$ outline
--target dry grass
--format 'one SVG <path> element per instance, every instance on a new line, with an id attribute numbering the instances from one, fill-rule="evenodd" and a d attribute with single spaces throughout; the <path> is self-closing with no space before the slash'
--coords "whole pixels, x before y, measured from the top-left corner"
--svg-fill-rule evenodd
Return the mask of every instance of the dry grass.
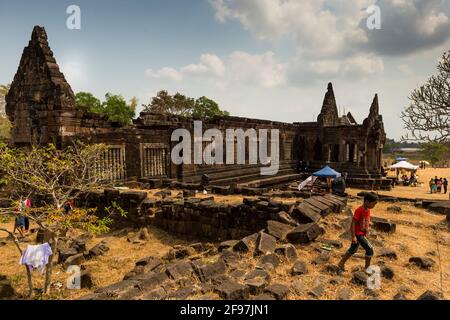
<path id="1" fill-rule="evenodd" d="M 443 223 L 444 216 L 431 214 L 408 203 L 395 204 L 402 208 L 402 213 L 391 213 L 386 210 L 390 204 L 380 202 L 371 214 L 397 221 L 397 232 L 391 235 L 376 233 L 376 239 L 384 242 L 384 247 L 393 249 L 397 252 L 398 260 L 388 260 L 374 257 L 374 264 L 384 262 L 394 270 L 395 276 L 393 281 L 383 279 L 379 299 L 391 299 L 402 285 L 408 286 L 412 291 L 407 297 L 414 299 L 428 289 L 440 291 L 440 273 L 438 264 L 430 271 L 425 271 L 409 266 L 408 261 L 411 256 L 427 256 L 438 262 L 437 249 L 438 242 L 443 274 L 443 291 L 446 298 L 450 298 L 450 233 Z M 133 268 L 136 260 L 150 255 L 162 257 L 173 245 L 196 242 L 180 239 L 156 228 L 149 227 L 150 240 L 144 244 L 133 244 L 127 241 L 127 235 L 97 237 L 89 241 L 88 248 L 107 238 L 110 249 L 105 255 L 86 262 L 85 266 L 93 275 L 96 287 L 102 287 L 121 281 L 123 276 Z M 362 249 L 347 265 L 347 272 L 342 276 L 343 284 L 334 286 L 328 282 L 332 277 L 321 272 L 323 266 L 315 266 L 309 263 L 319 254 L 316 244 L 306 246 L 297 246 L 299 259 L 306 260 L 310 272 L 306 275 L 291 277 L 290 272 L 293 263 L 284 261 L 272 274 L 272 283 L 282 283 L 289 286 L 295 281 L 301 281 L 305 289 L 300 292 L 291 292 L 288 299 L 313 299 L 308 293 L 316 284 L 320 277 L 327 286 L 322 299 L 335 299 L 337 290 L 345 285 L 351 287 L 354 293 L 353 299 L 368 299 L 361 287 L 350 284 L 352 268 L 364 266 Z M 1 273 L 12 279 L 19 293 L 26 293 L 25 269 L 18 265 L 19 255 L 12 243 L 8 242 L 5 246 L 0 246 L 1 266 Z M 324 238 L 343 241 L 343 249 L 333 249 L 330 263 L 337 264 L 341 256 L 348 247 L 350 241 L 340 239 L 340 235 L 346 231 L 339 226 L 339 221 L 349 217 L 345 213 L 333 214 L 322 221 L 326 230 Z M 76 299 L 91 292 L 87 290 L 76 291 L 63 289 L 49 298 Z M 258 260 L 247 254 L 242 258 L 238 268 L 248 271 L 254 269 Z M 53 281 L 59 281 L 65 286 L 67 275 L 61 267 L 57 265 Z M 213 196 L 217 201 L 242 203 L 242 196 Z M 348 202 L 354 211 L 360 205 L 360 201 L 355 199 Z M 35 284 L 42 287 L 43 277 L 35 274 Z M 294 201 L 297 199 L 281 199 L 285 201 Z M 0 242 L 5 235 L 0 233 Z M 375 247 L 376 252 L 381 247 Z M 173 195 L 179 193 L 174 190 Z M 21 247 L 26 248 L 24 242 Z M 200 295 L 191 298 L 197 299 Z"/>

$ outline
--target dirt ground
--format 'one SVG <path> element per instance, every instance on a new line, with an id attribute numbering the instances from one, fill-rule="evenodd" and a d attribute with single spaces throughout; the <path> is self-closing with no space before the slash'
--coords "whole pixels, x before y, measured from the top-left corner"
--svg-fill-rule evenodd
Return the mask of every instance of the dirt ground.
<path id="1" fill-rule="evenodd" d="M 439 178 L 447 178 L 450 182 L 450 168 L 428 168 L 424 170 L 418 170 L 417 174 L 419 179 L 419 185 L 416 187 L 411 187 L 397 186 L 390 191 L 377 191 L 377 193 L 390 196 L 414 199 L 446 200 L 449 200 L 449 194 L 444 194 L 442 189 L 442 193 L 438 194 L 430 194 L 428 182 L 436 176 Z M 362 190 L 356 189 L 348 188 L 347 192 L 351 195 L 355 195 Z M 395 176 L 395 174 L 391 174 L 387 176 Z M 450 186 L 449 189 L 450 192 Z"/>
<path id="2" fill-rule="evenodd" d="M 427 290 L 442 291 L 447 299 L 450 298 L 450 234 L 444 220 L 444 216 L 431 214 L 420 208 L 415 208 L 412 203 L 395 204 L 403 208 L 401 213 L 388 212 L 387 207 L 393 204 L 379 203 L 372 213 L 373 216 L 388 218 L 397 223 L 397 232 L 391 235 L 375 232 L 375 238 L 378 243 L 383 243 L 383 248 L 395 249 L 399 260 L 391 260 L 383 258 L 374 258 L 373 264 L 384 263 L 395 271 L 394 280 L 382 280 L 382 288 L 378 291 L 380 299 L 391 300 L 402 285 L 407 287 L 412 291 L 406 295 L 410 299 L 414 299 Z M 183 245 L 196 242 L 178 238 L 163 231 L 149 226 L 150 240 L 143 244 L 133 244 L 127 241 L 127 234 L 105 235 L 94 238 L 88 242 L 88 249 L 103 240 L 108 240 L 110 249 L 105 255 L 86 262 L 84 266 L 93 274 L 95 285 L 93 290 L 69 290 L 65 289 L 68 276 L 60 265 L 55 267 L 53 282 L 56 283 L 53 294 L 40 299 L 76 299 L 86 295 L 97 288 L 106 286 L 122 280 L 123 276 L 133 268 L 136 260 L 149 256 L 163 257 L 173 245 Z M 315 266 L 309 263 L 318 255 L 318 243 L 297 247 L 299 259 L 307 261 L 310 272 L 305 275 L 293 277 L 289 274 L 293 263 L 284 263 L 274 270 L 272 276 L 272 283 L 277 282 L 289 285 L 299 281 L 305 290 L 291 292 L 287 299 L 312 299 L 307 293 L 320 281 L 327 281 L 326 291 L 320 299 L 335 299 L 337 290 L 342 287 L 350 287 L 354 294 L 352 299 L 368 299 L 361 287 L 350 284 L 352 268 L 364 266 L 362 250 L 348 262 L 347 271 L 342 277 L 343 283 L 334 285 L 327 282 L 333 277 L 322 272 L 322 266 Z M 20 256 L 12 243 L 3 239 L 6 235 L 0 233 L 1 273 L 9 277 L 19 293 L 26 293 L 26 278 L 25 269 L 17 264 Z M 341 256 L 349 246 L 349 240 L 340 237 L 347 229 L 338 224 L 349 217 L 346 213 L 330 215 L 321 222 L 326 230 L 325 239 L 342 241 L 343 249 L 333 249 L 330 263 L 337 264 Z M 420 256 L 432 258 L 437 263 L 431 271 L 425 271 L 409 265 L 408 261 L 411 256 Z M 244 256 L 242 260 L 243 269 L 253 270 L 258 260 L 250 256 Z M 242 196 L 223 197 L 215 196 L 217 201 L 242 202 Z M 42 288 L 43 276 L 35 272 L 35 285 Z M 361 204 L 359 199 L 348 201 L 353 210 Z M 382 247 L 376 245 L 374 250 L 378 252 Z M 11 222 L 0 226 L 13 226 Z M 27 243 L 22 243 L 20 247 L 25 248 Z M 296 199 L 283 199 L 288 202 Z"/>

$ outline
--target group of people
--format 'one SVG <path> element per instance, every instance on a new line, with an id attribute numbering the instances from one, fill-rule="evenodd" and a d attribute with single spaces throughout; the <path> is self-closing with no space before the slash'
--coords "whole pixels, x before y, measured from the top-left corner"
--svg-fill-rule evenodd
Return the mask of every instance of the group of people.
<path id="1" fill-rule="evenodd" d="M 31 199 L 28 197 L 20 196 L 18 200 L 18 204 L 15 211 L 16 215 L 14 223 L 14 227 L 13 232 L 15 234 L 17 230 L 19 234 L 22 237 L 29 232 L 30 222 L 26 211 L 31 209 L 32 204 L 31 203 Z M 69 214 L 73 209 L 73 200 L 68 200 L 63 207 L 64 213 Z"/>
<path id="2" fill-rule="evenodd" d="M 438 178 L 436 175 L 435 178 L 430 179 L 429 183 L 430 191 L 431 194 L 436 193 L 442 193 L 447 194 L 448 186 L 448 180 L 445 178 Z"/>
<path id="3" fill-rule="evenodd" d="M 405 174 L 401 177 L 401 181 L 402 181 L 404 186 L 417 186 L 418 182 L 418 177 L 416 173 L 414 172 L 413 171 L 409 177 Z"/>

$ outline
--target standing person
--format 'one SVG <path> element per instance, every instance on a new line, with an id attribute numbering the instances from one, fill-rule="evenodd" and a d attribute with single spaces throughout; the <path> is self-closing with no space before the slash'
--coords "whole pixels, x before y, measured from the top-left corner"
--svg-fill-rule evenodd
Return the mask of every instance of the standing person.
<path id="1" fill-rule="evenodd" d="M 434 184 L 434 179 L 431 178 L 429 182 L 430 192 L 431 195 L 434 191 L 434 187 L 435 183 Z"/>
<path id="2" fill-rule="evenodd" d="M 64 207 L 63 207 L 66 215 L 67 214 L 68 214 L 72 212 L 73 208 L 73 204 L 72 200 L 68 200 L 64 205 Z"/>
<path id="3" fill-rule="evenodd" d="M 442 191 L 442 186 L 443 182 L 442 178 L 438 180 L 436 185 L 437 187 L 437 193 L 439 193 L 439 195 Z"/>
<path id="4" fill-rule="evenodd" d="M 444 178 L 443 183 L 444 190 L 444 194 L 447 194 L 448 184 L 448 182 L 447 178 Z"/>
<path id="5" fill-rule="evenodd" d="M 31 200 L 28 198 L 26 198 L 23 203 L 23 206 L 25 210 L 30 209 L 31 207 Z M 25 228 L 25 233 L 28 233 L 30 225 L 29 220 L 30 219 L 26 216 L 24 216 Z"/>
<path id="6" fill-rule="evenodd" d="M 24 237 L 25 222 L 25 218 L 23 214 L 24 209 L 25 211 L 25 206 L 24 201 L 22 196 L 20 196 L 18 206 L 16 209 L 16 216 L 14 224 L 13 234 L 15 234 L 17 229 L 19 232 L 20 236 Z"/>
<path id="7" fill-rule="evenodd" d="M 342 258 L 338 265 L 345 272 L 345 264 L 348 259 L 355 254 L 360 244 L 364 248 L 366 253 L 365 260 L 365 269 L 369 268 L 371 264 L 371 260 L 374 254 L 373 248 L 367 238 L 369 230 L 370 224 L 370 210 L 374 208 L 378 201 L 378 196 L 373 193 L 367 193 L 364 198 L 364 202 L 355 212 L 351 225 L 350 232 L 351 230 L 352 241 L 351 245 L 349 249 Z"/>

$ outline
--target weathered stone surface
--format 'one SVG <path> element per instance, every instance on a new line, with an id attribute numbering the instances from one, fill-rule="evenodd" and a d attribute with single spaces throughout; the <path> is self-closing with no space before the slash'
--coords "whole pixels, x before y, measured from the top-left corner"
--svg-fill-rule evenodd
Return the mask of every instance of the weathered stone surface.
<path id="1" fill-rule="evenodd" d="M 284 211 L 281 211 L 272 215 L 272 219 L 281 223 L 293 226 L 294 227 L 298 225 L 298 224 L 288 213 Z"/>
<path id="2" fill-rule="evenodd" d="M 395 273 L 393 269 L 387 266 L 382 266 L 381 269 L 381 274 L 385 279 L 392 280 L 394 277 Z"/>
<path id="3" fill-rule="evenodd" d="M 287 244 L 279 246 L 275 249 L 275 253 L 283 257 L 289 261 L 292 261 L 296 259 L 297 257 L 297 251 L 295 247 L 291 244 Z"/>
<path id="4" fill-rule="evenodd" d="M 395 233 L 396 229 L 396 224 L 389 221 L 389 220 L 381 218 L 376 217 L 372 217 L 371 220 L 372 225 L 374 229 L 380 231 L 388 233 Z"/>
<path id="5" fill-rule="evenodd" d="M 1 276 L 0 274 L 0 300 L 4 300 L 13 299 L 15 296 L 16 295 L 15 290 L 12 285 L 11 281 L 9 280 L 4 276 Z"/>
<path id="6" fill-rule="evenodd" d="M 387 211 L 390 212 L 398 213 L 402 212 L 402 208 L 398 206 L 389 206 L 388 208 L 387 206 Z"/>
<path id="7" fill-rule="evenodd" d="M 84 261 L 85 263 L 85 258 L 83 254 L 81 253 L 68 257 L 64 263 L 65 270 L 66 269 L 70 266 L 74 265 L 76 266 L 80 266 Z"/>
<path id="8" fill-rule="evenodd" d="M 265 255 L 259 260 L 258 265 L 259 266 L 264 267 L 265 265 L 269 265 L 273 268 L 275 268 L 279 266 L 280 262 L 280 260 L 276 254 L 267 254 L 269 255 Z"/>
<path id="9" fill-rule="evenodd" d="M 161 259 L 158 258 L 153 256 L 150 256 L 139 260 L 136 262 L 136 266 L 140 266 L 144 267 L 144 272 L 154 271 L 156 269 L 162 265 L 162 263 Z"/>
<path id="10" fill-rule="evenodd" d="M 384 248 L 380 250 L 377 256 L 380 257 L 385 257 L 391 259 L 397 260 L 397 254 L 395 250 L 391 249 L 384 249 Z"/>
<path id="11" fill-rule="evenodd" d="M 295 207 L 291 214 L 291 215 L 295 220 L 301 224 L 317 223 L 322 217 L 320 214 L 320 210 L 315 210 L 309 205 L 305 203 L 301 203 L 299 206 Z"/>
<path id="12" fill-rule="evenodd" d="M 219 260 L 218 262 L 212 263 L 196 268 L 196 271 L 199 277 L 200 281 L 204 282 L 212 279 L 217 276 L 225 273 L 226 269 L 227 268 L 225 263 L 223 260 Z"/>
<path id="13" fill-rule="evenodd" d="M 325 285 L 323 284 L 319 284 L 309 291 L 308 294 L 318 299 L 325 293 Z"/>
<path id="14" fill-rule="evenodd" d="M 109 248 L 106 241 L 102 241 L 89 250 L 89 257 L 91 258 L 103 255 L 110 250 L 109 249 Z"/>
<path id="15" fill-rule="evenodd" d="M 177 280 L 184 277 L 190 277 L 194 271 L 192 265 L 190 261 L 180 261 L 178 262 L 174 262 L 167 266 L 166 271 L 167 275 L 172 278 L 172 279 Z"/>
<path id="16" fill-rule="evenodd" d="M 267 285 L 267 281 L 262 278 L 254 278 L 245 281 L 245 285 L 249 287 L 251 296 L 252 295 L 258 295 L 262 293 Z"/>
<path id="17" fill-rule="evenodd" d="M 287 240 L 292 243 L 295 244 L 308 243 L 314 240 L 319 236 L 323 234 L 323 230 L 318 224 L 314 223 L 309 223 L 311 224 L 307 224 L 301 225 L 297 227 L 286 236 Z"/>
<path id="18" fill-rule="evenodd" d="M 327 263 L 330 260 L 331 256 L 331 255 L 329 251 L 322 251 L 317 257 L 313 259 L 312 263 L 316 265 L 323 265 Z"/>
<path id="19" fill-rule="evenodd" d="M 250 272 L 245 276 L 245 280 L 248 280 L 256 278 L 262 278 L 266 280 L 268 282 L 270 282 L 271 278 L 270 274 L 267 271 L 263 270 L 255 270 Z"/>
<path id="20" fill-rule="evenodd" d="M 218 247 L 218 251 L 221 252 L 226 249 L 231 249 L 240 241 L 234 240 L 229 240 L 227 241 L 221 242 Z"/>
<path id="21" fill-rule="evenodd" d="M 59 250 L 58 263 L 62 263 L 66 261 L 69 257 L 76 255 L 79 253 L 77 249 L 73 248 L 64 248 L 66 249 L 61 249 Z"/>
<path id="22" fill-rule="evenodd" d="M 272 236 L 264 232 L 260 232 L 258 235 L 256 251 L 257 254 L 267 254 L 274 253 L 276 248 L 276 239 Z"/>
<path id="23" fill-rule="evenodd" d="M 342 287 L 344 288 L 340 288 L 337 290 L 336 299 L 339 300 L 351 300 L 351 299 L 353 295 L 353 291 L 348 287 Z"/>
<path id="24" fill-rule="evenodd" d="M 248 286 L 242 285 L 236 282 L 232 281 L 226 281 L 215 287 L 214 291 L 219 294 L 219 295 L 222 299 L 231 300 L 247 300 L 249 297 L 250 293 L 250 289 Z"/>
<path id="25" fill-rule="evenodd" d="M 417 300 L 441 300 L 441 294 L 438 292 L 433 291 L 429 290 L 425 292 L 422 295 L 417 298 Z"/>
<path id="26" fill-rule="evenodd" d="M 266 232 L 270 235 L 274 237 L 278 240 L 284 240 L 286 236 L 293 228 L 291 225 L 281 223 L 276 221 L 271 220 L 267 222 Z"/>
<path id="27" fill-rule="evenodd" d="M 429 258 L 423 257 L 411 257 L 409 260 L 410 263 L 422 269 L 429 270 L 435 265 L 435 261 Z"/>
<path id="28" fill-rule="evenodd" d="M 306 263 L 303 261 L 296 261 L 293 266 L 291 271 L 292 275 L 303 275 L 308 273 L 308 269 Z"/>
<path id="29" fill-rule="evenodd" d="M 276 300 L 273 295 L 272 295 L 268 293 L 265 293 L 261 294 L 252 298 L 252 300 L 263 301 L 265 301 Z"/>
<path id="30" fill-rule="evenodd" d="M 239 254 L 230 250 L 223 250 L 220 255 L 220 259 L 229 267 L 234 265 L 238 263 L 240 260 L 241 259 Z"/>
<path id="31" fill-rule="evenodd" d="M 357 271 L 352 274 L 352 278 L 351 282 L 358 285 L 366 285 L 367 283 L 368 275 L 363 271 Z"/>
<path id="32" fill-rule="evenodd" d="M 379 298 L 379 294 L 376 290 L 372 289 L 366 287 L 364 290 L 364 294 L 369 297 L 374 299 L 378 299 Z"/>
<path id="33" fill-rule="evenodd" d="M 167 298 L 167 299 L 172 300 L 185 300 L 190 296 L 195 294 L 200 291 L 199 290 L 198 288 L 192 285 L 181 288 L 172 293 L 169 294 Z"/>
<path id="34" fill-rule="evenodd" d="M 94 282 L 93 277 L 91 273 L 87 271 L 82 271 L 80 277 L 80 283 L 81 289 L 90 289 L 94 286 Z"/>
<path id="35" fill-rule="evenodd" d="M 272 284 L 265 289 L 265 292 L 274 296 L 277 300 L 281 300 L 285 299 L 289 292 L 289 288 L 286 286 L 282 284 L 279 284 L 275 283 L 277 284 Z"/>
<path id="36" fill-rule="evenodd" d="M 408 300 L 406 296 L 402 293 L 397 293 L 393 298 L 393 300 Z"/>
<path id="37" fill-rule="evenodd" d="M 166 281 L 169 280 L 167 273 L 163 272 L 158 272 L 160 273 L 151 273 L 140 275 L 137 276 L 132 279 L 134 281 L 138 281 L 139 285 L 139 287 L 143 289 L 141 290 L 146 290 L 153 289 L 157 286 L 160 285 Z"/>
<path id="38" fill-rule="evenodd" d="M 170 261 L 178 259 L 183 259 L 196 254 L 196 252 L 194 248 L 188 246 L 184 247 L 185 246 L 181 246 L 179 247 L 175 247 L 168 252 L 163 258 Z"/>
<path id="39" fill-rule="evenodd" d="M 241 239 L 235 246 L 234 244 L 233 250 L 239 252 L 245 253 L 250 251 L 254 249 L 256 247 L 256 243 L 258 238 L 258 234 L 256 233 Z"/>
<path id="40" fill-rule="evenodd" d="M 166 297 L 167 293 L 166 292 L 163 288 L 157 288 L 152 290 L 147 293 L 145 293 L 141 299 L 142 300 L 161 300 Z"/>
<path id="41" fill-rule="evenodd" d="M 102 297 L 112 299 L 119 299 L 123 296 L 127 294 L 135 289 L 138 283 L 138 281 L 130 280 L 125 280 L 97 290 L 94 292 Z"/>
<path id="42" fill-rule="evenodd" d="M 323 272 L 333 275 L 340 275 L 342 274 L 342 270 L 339 266 L 332 264 L 328 264 L 323 268 Z"/>

